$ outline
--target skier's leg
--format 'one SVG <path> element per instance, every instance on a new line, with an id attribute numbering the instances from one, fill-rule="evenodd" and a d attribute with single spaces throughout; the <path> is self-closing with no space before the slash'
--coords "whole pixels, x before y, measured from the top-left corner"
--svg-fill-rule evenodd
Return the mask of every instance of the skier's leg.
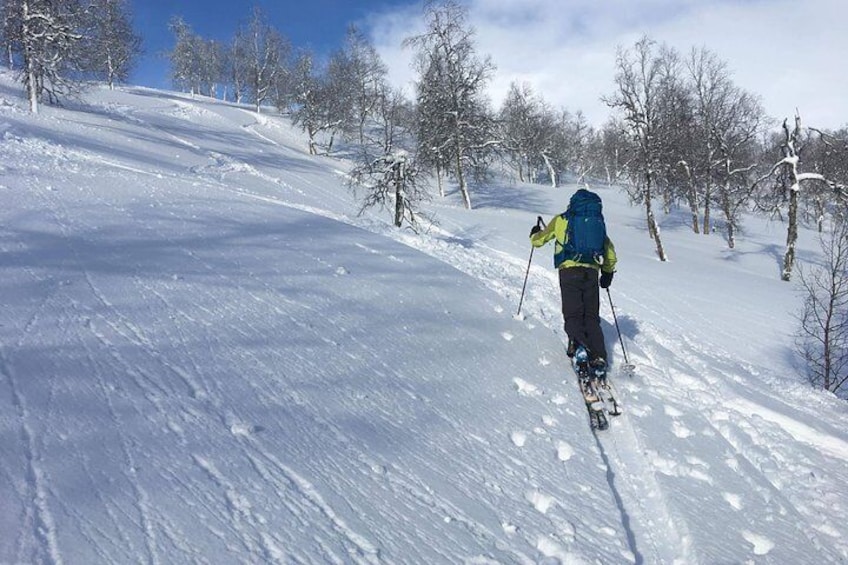
<path id="1" fill-rule="evenodd" d="M 586 274 L 585 269 L 577 267 L 559 269 L 559 276 L 564 324 L 564 328 L 570 340 L 572 340 L 588 349 L 587 336 L 585 321 L 583 296 Z"/>
<path id="2" fill-rule="evenodd" d="M 591 272 L 587 278 L 582 290 L 584 319 L 584 325 L 586 338 L 585 345 L 589 350 L 591 359 L 602 358 L 608 362 L 604 335 L 601 327 L 599 309 L 600 311 L 600 294 L 598 282 L 598 272 L 594 269 L 590 269 Z"/>

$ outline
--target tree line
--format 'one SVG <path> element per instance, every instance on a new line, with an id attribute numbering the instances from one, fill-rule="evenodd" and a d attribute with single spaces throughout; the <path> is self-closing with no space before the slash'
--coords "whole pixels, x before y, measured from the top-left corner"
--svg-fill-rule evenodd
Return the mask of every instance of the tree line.
<path id="1" fill-rule="evenodd" d="M 490 57 L 479 53 L 466 8 L 456 0 L 428 0 L 424 6 L 424 32 L 407 37 L 402 44 L 414 54 L 415 89 L 410 98 L 389 83 L 387 68 L 368 37 L 351 26 L 340 48 L 321 61 L 308 49 L 295 47 L 256 7 L 226 41 L 202 38 L 179 16 L 169 22 L 175 46 L 168 54 L 172 84 L 181 91 L 253 105 L 256 112 L 274 111 L 287 115 L 307 134 L 309 154 L 339 152 L 339 138 L 355 164 L 349 179 L 363 210 L 377 206 L 391 211 L 395 226 L 420 227 L 422 201 L 431 197 L 422 178 L 432 178 L 440 196 L 445 197 L 447 181 L 456 187 L 466 208 L 473 208 L 475 188 L 498 172 L 521 181 L 555 186 L 568 182 L 620 185 L 644 212 L 646 230 L 661 261 L 668 260 L 656 214 L 684 210 L 692 232 L 707 235 L 720 233 L 729 248 L 735 248 L 745 212 L 761 212 L 787 222 L 786 244 L 780 277 L 788 281 L 792 277 L 799 225 L 814 225 L 822 235 L 824 255 L 831 258 L 848 245 L 829 236 L 843 233 L 848 179 L 848 131 L 804 126 L 800 112 L 777 123 L 765 113 L 758 95 L 735 84 L 728 63 L 703 46 L 681 52 L 647 37 L 616 51 L 614 89 L 603 97 L 611 116 L 601 127 L 592 127 L 581 112 L 553 106 L 527 84 L 514 83 L 497 109 L 490 103 L 487 90 L 496 68 Z M 127 0 L 0 0 L 1 37 L 9 67 L 19 70 L 33 113 L 41 101 L 56 102 L 77 90 L 84 79 L 124 82 L 141 52 L 141 39 L 133 30 Z M 841 261 L 838 268 L 807 274 L 803 281 L 810 292 L 804 326 L 816 325 L 806 334 L 848 335 L 846 308 L 836 308 L 830 316 L 812 315 L 839 302 L 845 270 Z M 831 285 L 814 284 L 830 272 Z M 845 350 L 828 346 L 820 354 Z M 826 383 L 842 382 L 828 374 Z"/>
<path id="2" fill-rule="evenodd" d="M 413 51 L 417 83 L 411 101 L 389 85 L 386 68 L 370 41 L 352 27 L 343 46 L 321 66 L 307 49 L 297 51 L 256 11 L 228 45 L 200 39 L 179 19 L 172 21 L 177 46 L 171 56 L 174 84 L 187 91 L 254 103 L 258 112 L 265 103 L 288 115 L 308 133 L 310 153 L 331 152 L 338 136 L 356 145 L 363 165 L 355 174 L 357 185 L 372 183 L 377 193 L 363 199 L 370 206 L 399 195 L 397 172 L 385 171 L 401 162 L 393 152 L 403 149 L 406 181 L 423 172 L 434 177 L 441 197 L 446 179 L 455 183 L 465 206 L 472 209 L 474 186 L 505 170 L 521 182 L 547 183 L 555 187 L 564 182 L 602 182 L 626 186 L 633 203 L 643 207 L 648 235 L 654 240 L 659 260 L 667 260 L 656 211 L 686 210 L 694 233 L 721 233 L 730 249 L 735 247 L 744 211 L 759 210 L 787 221 L 787 237 L 781 278 L 791 279 L 799 222 L 812 221 L 821 229 L 827 219 L 843 215 L 848 174 L 848 131 L 803 127 L 800 114 L 787 118 L 779 129 L 763 108 L 758 95 L 735 85 L 728 63 L 703 46 L 684 53 L 645 37 L 628 48 L 620 47 L 616 56 L 615 89 L 602 99 L 612 111 L 609 120 L 599 128 L 591 127 L 581 112 L 553 106 L 526 84 L 513 83 L 499 108 L 491 105 L 486 92 L 496 68 L 490 57 L 479 54 L 466 9 L 456 0 L 440 0 L 425 3 L 425 31 L 403 41 Z M 407 195 L 407 203 L 395 209 L 395 224 L 415 224 L 415 199 Z M 425 191 L 415 190 L 416 198 L 426 198 Z"/>

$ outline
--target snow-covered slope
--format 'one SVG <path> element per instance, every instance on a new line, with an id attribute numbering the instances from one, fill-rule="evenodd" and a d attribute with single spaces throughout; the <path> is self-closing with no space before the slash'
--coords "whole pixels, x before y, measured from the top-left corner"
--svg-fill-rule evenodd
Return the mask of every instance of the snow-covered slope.
<path id="1" fill-rule="evenodd" d="M 0 562 L 49 563 L 325 563 L 563 562 L 568 563 L 839 563 L 848 560 L 848 412 L 843 402 L 805 387 L 790 350 L 799 296 L 778 278 L 781 226 L 751 219 L 737 251 L 727 252 L 720 238 L 692 235 L 674 217 L 664 219 L 665 240 L 672 262 L 656 262 L 640 216 L 617 190 L 601 188 L 609 229 L 622 259 L 612 291 L 635 377 L 612 373 L 625 411 L 606 432 L 593 434 L 564 356 L 558 293 L 548 248 L 535 254 L 521 320 L 514 317 L 529 255 L 527 232 L 537 216 L 560 212 L 572 190 L 509 184 L 476 192 L 478 209 L 465 212 L 454 198 L 431 204 L 441 223 L 424 236 L 392 230 L 379 215 L 360 217 L 344 182 L 344 161 L 306 156 L 304 138 L 284 120 L 226 104 L 147 89 L 94 90 L 85 104 L 29 115 L 15 85 L 3 74 L 0 90 Z M 607 304 L 605 329 L 614 364 L 623 359 Z M 805 232 L 803 256 L 813 258 L 816 244 Z"/>

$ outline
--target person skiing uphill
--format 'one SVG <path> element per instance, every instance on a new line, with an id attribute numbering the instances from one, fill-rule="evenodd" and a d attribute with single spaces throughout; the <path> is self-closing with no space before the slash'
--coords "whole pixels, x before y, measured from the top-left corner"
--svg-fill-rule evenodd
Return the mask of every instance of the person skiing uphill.
<path id="1" fill-rule="evenodd" d="M 567 210 L 553 218 L 543 230 L 538 224 L 531 230 L 530 237 L 533 247 L 540 247 L 555 239 L 554 264 L 558 270 L 565 330 L 569 340 L 567 353 L 569 357 L 573 357 L 578 346 L 582 345 L 589 355 L 589 363 L 598 375 L 605 375 L 607 356 L 604 337 L 600 323 L 600 288 L 608 288 L 612 282 L 617 259 L 613 243 L 607 236 L 602 211 L 602 200 L 596 193 L 580 188 L 571 198 Z"/>

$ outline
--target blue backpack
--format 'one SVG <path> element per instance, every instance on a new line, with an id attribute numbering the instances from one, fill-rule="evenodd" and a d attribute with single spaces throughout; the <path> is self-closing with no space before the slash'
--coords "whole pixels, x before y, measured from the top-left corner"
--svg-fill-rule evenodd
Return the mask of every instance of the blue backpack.
<path id="1" fill-rule="evenodd" d="M 560 253 L 556 254 L 555 261 L 556 265 L 560 265 L 564 260 L 569 260 L 584 264 L 602 264 L 603 260 L 606 235 L 605 223 L 603 218 L 601 198 L 597 194 L 581 188 L 571 197 L 568 209 L 561 215 L 567 222 L 566 240 Z"/>

